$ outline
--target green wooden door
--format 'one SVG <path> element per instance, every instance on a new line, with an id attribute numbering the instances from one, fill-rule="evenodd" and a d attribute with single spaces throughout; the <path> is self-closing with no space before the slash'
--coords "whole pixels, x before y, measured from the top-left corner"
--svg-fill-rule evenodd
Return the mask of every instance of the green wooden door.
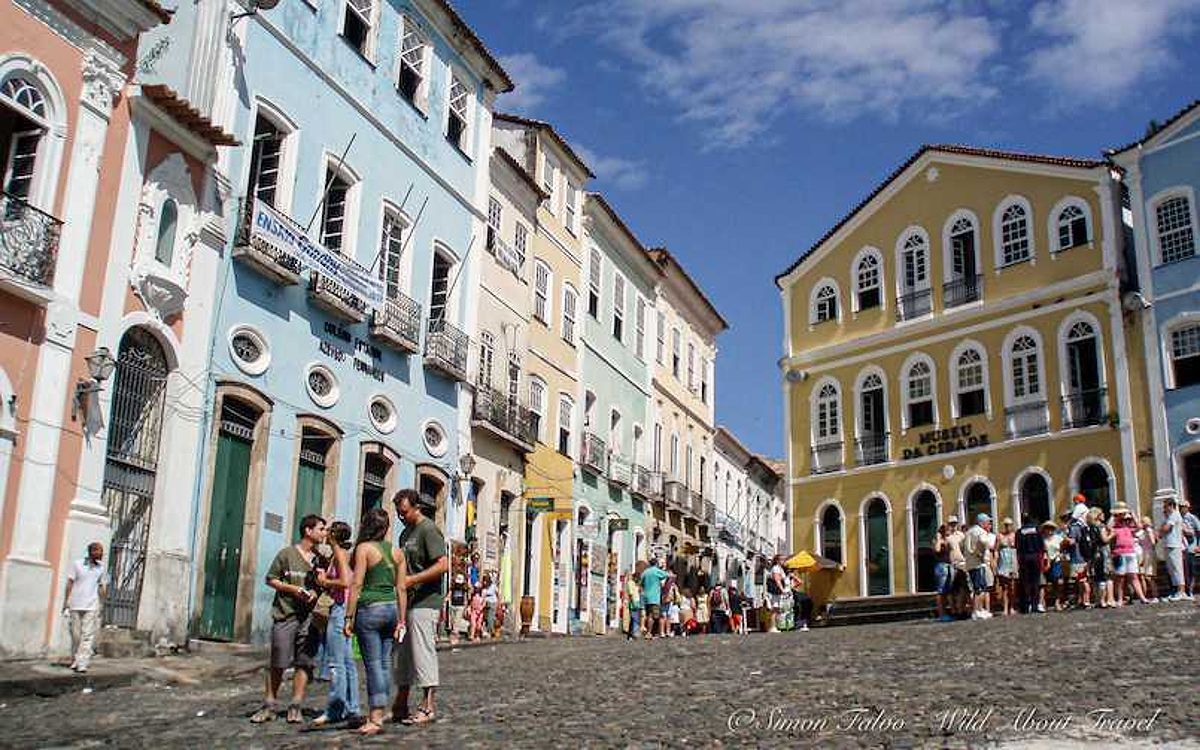
<path id="1" fill-rule="evenodd" d="M 888 522 L 886 508 L 881 500 L 874 500 L 869 504 L 866 518 L 868 591 L 868 596 L 891 595 L 890 570 L 890 554 L 888 532 Z"/>
<path id="2" fill-rule="evenodd" d="M 323 493 L 325 477 L 325 469 L 323 465 L 306 460 L 302 457 L 299 463 L 298 472 L 294 519 L 294 539 L 300 539 L 300 522 L 307 515 L 312 514 L 321 515 L 323 507 Z"/>
<path id="3" fill-rule="evenodd" d="M 222 429 L 218 437 L 205 562 L 203 602 L 200 632 L 203 637 L 232 641 L 239 576 L 251 447 L 251 441 Z"/>

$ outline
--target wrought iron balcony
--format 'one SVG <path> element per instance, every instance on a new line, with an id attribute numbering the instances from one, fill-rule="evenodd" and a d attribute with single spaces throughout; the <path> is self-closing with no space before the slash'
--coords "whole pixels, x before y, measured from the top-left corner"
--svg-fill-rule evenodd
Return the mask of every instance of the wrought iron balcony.
<path id="1" fill-rule="evenodd" d="M 607 470 L 607 448 L 605 442 L 592 432 L 584 432 L 583 437 L 581 460 L 582 467 L 602 476 Z"/>
<path id="2" fill-rule="evenodd" d="M 820 474 L 840 471 L 844 468 L 843 457 L 843 441 L 838 441 L 811 446 L 811 463 L 810 474 Z"/>
<path id="3" fill-rule="evenodd" d="M 62 224 L 60 220 L 32 206 L 25 201 L 6 192 L 0 192 L 0 281 L 10 281 L 19 295 L 24 287 L 32 286 L 50 288 L 53 284 L 57 253 Z"/>
<path id="4" fill-rule="evenodd" d="M 635 465 L 633 469 L 633 480 L 632 491 L 636 494 L 646 498 L 659 498 L 662 494 L 662 474 L 651 470 L 641 465 Z"/>
<path id="5" fill-rule="evenodd" d="M 682 482 L 672 479 L 668 479 L 663 482 L 664 494 L 664 498 L 668 507 L 683 510 L 688 503 L 687 489 Z"/>
<path id="6" fill-rule="evenodd" d="M 282 285 L 294 285 L 299 283 L 301 277 L 302 265 L 299 259 L 253 236 L 251 229 L 253 201 L 243 201 L 239 214 L 239 223 L 232 252 L 232 257 L 277 284 Z"/>
<path id="7" fill-rule="evenodd" d="M 932 309 L 932 290 L 927 288 L 907 292 L 899 296 L 897 300 L 897 319 L 901 321 L 914 319 L 930 313 Z"/>
<path id="8" fill-rule="evenodd" d="M 532 452 L 536 438 L 529 410 L 524 406 L 514 402 L 508 395 L 490 387 L 481 385 L 476 388 L 473 406 L 473 424 L 489 428 L 494 434 L 526 452 Z"/>
<path id="9" fill-rule="evenodd" d="M 425 351 L 425 365 L 457 381 L 467 381 L 467 364 L 469 345 L 469 336 L 443 319 L 429 320 Z"/>
<path id="10" fill-rule="evenodd" d="M 866 434 L 856 440 L 856 459 L 859 466 L 886 463 L 889 459 L 889 433 Z"/>
<path id="11" fill-rule="evenodd" d="M 983 280 L 982 274 L 969 277 L 960 277 L 947 282 L 943 286 L 943 304 L 946 309 L 952 308 L 980 300 L 982 298 Z"/>
<path id="12" fill-rule="evenodd" d="M 1063 428 L 1076 428 L 1102 424 L 1108 420 L 1106 392 L 1106 388 L 1096 388 L 1072 393 L 1063 397 Z"/>
<path id="13" fill-rule="evenodd" d="M 632 480 L 632 466 L 628 460 L 614 452 L 610 452 L 608 459 L 608 466 L 607 477 L 610 483 L 624 487 L 630 487 Z"/>
<path id="14" fill-rule="evenodd" d="M 395 293 L 394 297 L 387 300 L 383 307 L 375 309 L 372 313 L 369 331 L 370 336 L 384 344 L 403 352 L 414 353 L 419 350 L 421 315 L 421 307 L 419 303 L 400 293 Z"/>
<path id="15" fill-rule="evenodd" d="M 329 276 L 316 271 L 311 271 L 308 289 L 308 295 L 313 304 L 339 319 L 352 323 L 359 323 L 365 321 L 367 314 L 367 306 L 366 301 Z"/>
<path id="16" fill-rule="evenodd" d="M 1049 428 L 1047 404 L 1044 400 L 1008 407 L 1005 411 L 1007 420 L 1006 433 L 1008 439 L 1018 438 L 1047 433 Z"/>

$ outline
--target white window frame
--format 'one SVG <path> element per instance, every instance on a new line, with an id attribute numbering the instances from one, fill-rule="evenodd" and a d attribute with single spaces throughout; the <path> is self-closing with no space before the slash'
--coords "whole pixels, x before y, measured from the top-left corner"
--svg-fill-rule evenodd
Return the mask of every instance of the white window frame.
<path id="1" fill-rule="evenodd" d="M 682 332 L 679 327 L 672 327 L 671 350 L 671 369 L 672 375 L 677 381 L 681 381 L 683 370 L 683 359 Z"/>
<path id="2" fill-rule="evenodd" d="M 980 223 L 975 213 L 965 208 L 960 208 L 953 212 L 943 225 L 942 238 L 943 282 L 950 282 L 956 279 L 953 267 L 953 248 L 952 243 L 953 229 L 960 220 L 967 220 L 971 225 L 974 238 L 973 242 L 975 258 L 976 274 L 982 276 L 984 272 L 981 242 Z"/>
<path id="3" fill-rule="evenodd" d="M 1200 257 L 1200 219 L 1197 215 L 1197 206 L 1194 189 L 1191 185 L 1178 185 L 1159 191 L 1147 201 L 1146 228 L 1151 244 L 1153 261 L 1156 266 L 1166 265 Z M 1173 261 L 1167 261 L 1163 259 L 1161 240 L 1158 229 L 1157 210 L 1160 205 L 1173 198 L 1180 197 L 1187 199 L 1192 229 L 1193 247 L 1193 253 L 1191 257 Z"/>
<path id="4" fill-rule="evenodd" d="M 488 388 L 493 387 L 495 345 L 494 344 L 494 335 L 489 330 L 481 330 L 479 334 L 479 358 L 476 376 L 476 383 Z"/>
<path id="5" fill-rule="evenodd" d="M 617 322 L 620 321 L 620 336 L 615 335 L 616 331 L 613 331 L 615 340 L 623 344 L 627 336 L 627 330 L 625 324 L 626 315 L 625 314 L 628 285 L 624 276 L 619 272 L 614 270 L 613 279 L 613 328 L 617 328 Z"/>
<path id="6" fill-rule="evenodd" d="M 518 270 L 523 267 L 528 251 L 528 246 L 529 228 L 522 222 L 516 221 L 514 231 L 514 250 L 518 258 Z"/>
<path id="7" fill-rule="evenodd" d="M 362 177 L 338 155 L 326 150 L 322 163 L 323 167 L 320 171 L 315 203 L 322 206 L 319 216 L 318 238 L 324 247 L 325 239 L 325 206 L 321 204 L 325 195 L 326 181 L 329 173 L 333 172 L 349 184 L 346 193 L 345 205 L 342 220 L 341 242 L 337 253 L 345 257 L 357 260 L 357 235 L 359 219 L 360 200 L 362 189 Z"/>
<path id="8" fill-rule="evenodd" d="M 367 28 L 362 50 L 357 50 L 368 62 L 374 63 L 376 59 L 377 42 L 379 27 L 381 0 L 364 0 L 371 3 L 369 17 L 365 17 L 354 4 L 354 0 L 343 0 L 341 12 L 339 19 L 339 34 L 347 44 L 351 44 L 349 39 L 345 35 L 345 25 L 347 14 L 352 12 L 362 20 Z"/>
<path id="9" fill-rule="evenodd" d="M 588 310 L 591 315 L 591 300 L 594 296 L 596 302 L 594 319 L 599 320 L 601 315 L 602 303 L 603 256 L 597 248 L 593 247 L 589 249 L 588 270 Z"/>
<path id="10" fill-rule="evenodd" d="M 576 453 L 575 448 L 575 440 L 576 434 L 573 428 L 576 416 L 574 412 L 575 406 L 573 398 L 565 392 L 560 392 L 557 404 L 554 448 L 567 457 L 574 458 Z M 565 428 L 566 434 L 566 451 L 561 450 L 562 438 L 561 433 Z"/>
<path id="11" fill-rule="evenodd" d="M 1059 200 L 1050 212 L 1047 225 L 1048 235 L 1048 246 L 1051 250 L 1051 257 L 1072 248 L 1060 246 L 1060 229 L 1061 215 L 1067 208 L 1074 207 L 1080 210 L 1086 223 L 1087 242 L 1082 245 L 1076 245 L 1071 247 L 1094 247 L 1095 239 L 1095 225 L 1092 218 L 1092 213 L 1089 203 L 1079 196 L 1069 195 Z"/>
<path id="12" fill-rule="evenodd" d="M 393 252 L 390 240 L 389 227 L 399 227 L 400 239 L 396 268 L 397 277 L 395 285 L 395 293 L 409 295 L 409 287 L 406 281 L 411 280 L 411 260 L 407 251 L 411 238 L 410 234 L 412 223 L 408 216 L 402 212 L 398 206 L 390 201 L 384 200 L 381 208 L 378 253 L 378 276 L 385 286 L 385 297 L 391 301 L 397 298 L 388 287 L 389 281 L 387 277 L 389 258 Z"/>
<path id="13" fill-rule="evenodd" d="M 496 196 L 489 196 L 486 229 L 488 233 L 486 236 L 498 240 L 502 240 L 503 214 L 503 206 Z M 485 239 L 485 249 L 494 255 L 496 251 L 495 242 L 487 242 Z"/>
<path id="14" fill-rule="evenodd" d="M 449 142 L 456 147 L 463 154 L 470 157 L 473 152 L 472 144 L 474 133 L 473 123 L 475 92 L 474 86 L 468 85 L 470 78 L 457 70 L 454 66 L 450 66 L 447 81 L 447 100 L 446 117 L 443 132 Z M 462 102 L 462 109 L 456 113 L 463 121 L 463 129 L 460 135 L 459 144 L 449 140 L 450 134 L 449 130 L 451 114 L 455 112 L 455 101 Z M 456 85 L 462 89 L 461 96 L 454 97 L 454 89 Z"/>
<path id="15" fill-rule="evenodd" d="M 1178 389 L 1174 367 L 1175 360 L 1172 340 L 1174 333 L 1183 329 L 1200 326 L 1200 311 L 1189 311 L 1178 314 L 1161 325 L 1162 336 L 1160 338 L 1161 356 L 1164 368 L 1164 387 L 1169 390 Z"/>
<path id="16" fill-rule="evenodd" d="M 655 310 L 656 324 L 656 362 L 661 366 L 666 366 L 666 356 L 667 322 L 666 315 L 661 311 Z"/>
<path id="17" fill-rule="evenodd" d="M 530 374 L 529 379 L 529 409 L 539 417 L 537 440 L 545 444 L 548 426 L 547 413 L 547 396 L 548 392 L 546 383 L 540 376 Z"/>
<path id="18" fill-rule="evenodd" d="M 985 417 L 991 420 L 993 412 L 992 407 L 988 351 L 982 344 L 974 340 L 968 339 L 959 343 L 951 353 L 948 364 L 948 373 L 951 398 L 951 418 L 956 420 L 964 417 L 960 414 L 959 405 L 959 397 L 960 393 L 958 365 L 961 355 L 969 349 L 974 349 L 980 356 L 980 362 L 984 395 Z"/>
<path id="19" fill-rule="evenodd" d="M 634 351 L 635 356 L 640 360 L 645 361 L 645 348 L 647 309 L 647 302 L 645 298 L 638 294 L 636 301 L 635 318 L 635 328 Z"/>
<path id="20" fill-rule="evenodd" d="M 561 335 L 563 340 L 572 346 L 576 345 L 578 338 L 578 321 L 577 317 L 578 303 L 578 293 L 573 285 L 568 282 L 563 284 L 562 295 L 562 308 Z"/>
<path id="21" fill-rule="evenodd" d="M 396 69 L 393 76 L 398 93 L 422 113 L 427 115 L 430 83 L 430 64 L 432 45 L 424 28 L 408 14 L 402 14 L 397 55 Z M 413 66 L 420 79 L 412 100 L 408 100 L 400 89 L 400 75 L 405 62 L 403 53 L 405 40 L 410 33 L 420 42 L 419 51 L 419 68 Z"/>
<path id="22" fill-rule="evenodd" d="M 534 318 L 548 327 L 553 315 L 553 272 L 549 264 L 540 259 L 535 259 L 533 272 L 534 280 L 532 287 L 533 298 L 532 313 Z M 539 284 L 539 271 L 544 271 L 546 281 L 543 289 Z"/>
<path id="23" fill-rule="evenodd" d="M 860 370 L 855 380 L 854 389 L 855 424 L 855 439 L 861 438 L 866 434 L 864 428 L 864 420 L 865 414 L 862 409 L 862 396 L 865 390 L 866 379 L 876 375 L 880 382 L 883 393 L 883 399 L 884 407 L 883 411 L 885 424 L 883 430 L 872 434 L 891 435 L 891 421 L 889 384 L 887 375 L 882 368 L 872 365 Z"/>
<path id="24" fill-rule="evenodd" d="M 856 315 L 863 310 L 860 303 L 860 293 L 871 288 L 860 286 L 860 266 L 868 258 L 874 258 L 877 264 L 877 278 L 875 287 L 878 291 L 880 302 L 877 309 L 886 310 L 888 297 L 886 293 L 885 268 L 882 252 L 873 246 L 866 246 L 859 250 L 854 258 L 850 268 L 852 282 L 851 307 L 852 312 Z"/>
<path id="25" fill-rule="evenodd" d="M 12 52 L 0 57 L 0 82 L 19 77 L 41 95 L 44 105 L 42 115 L 30 111 L 19 103 L 7 104 L 45 130 L 38 142 L 27 199 L 28 204 L 47 212 L 52 212 L 59 184 L 59 174 L 66 138 L 68 132 L 65 99 L 61 89 L 51 72 L 52 67 L 21 52 Z"/>
<path id="26" fill-rule="evenodd" d="M 272 103 L 260 97 L 256 98 L 253 123 L 261 116 L 272 124 L 281 134 L 280 144 L 279 165 L 276 173 L 275 200 L 273 208 L 287 215 L 291 216 L 299 148 L 299 129 L 297 123 Z M 248 180 L 252 166 L 251 159 L 252 145 L 247 151 L 242 185 L 249 189 Z"/>
<path id="27" fill-rule="evenodd" d="M 920 427 L 936 428 L 940 424 L 938 395 L 936 362 L 932 357 L 923 352 L 918 352 L 909 356 L 904 362 L 900 371 L 901 424 L 903 434 L 912 427 L 909 406 L 914 403 L 929 400 L 932 404 L 932 422 L 928 425 L 921 425 Z M 913 400 L 910 393 L 911 372 L 919 363 L 924 365 L 929 369 L 930 391 L 928 398 Z"/>
<path id="28" fill-rule="evenodd" d="M 997 206 L 993 214 L 992 223 L 994 258 L 994 266 L 997 274 L 1006 268 L 1019 266 L 1026 262 L 1036 266 L 1036 236 L 1035 232 L 1036 218 L 1032 205 L 1026 197 L 1019 195 L 1007 195 Z M 1004 263 L 1003 218 L 1006 211 L 1013 206 L 1019 206 L 1025 210 L 1026 232 L 1026 237 L 1028 245 L 1028 254 L 1026 258 L 1009 263 Z"/>
<path id="29" fill-rule="evenodd" d="M 842 392 L 840 384 L 837 380 L 831 377 L 826 377 L 816 383 L 810 394 L 810 429 L 812 442 L 814 446 L 828 445 L 843 441 L 844 432 L 843 427 L 843 411 L 841 399 Z M 834 412 L 831 426 L 833 430 L 824 435 L 821 434 L 821 425 L 823 421 L 821 410 L 831 400 Z M 826 388 L 831 388 L 835 391 L 832 399 L 822 395 Z"/>
<path id="30" fill-rule="evenodd" d="M 579 206 L 579 188 L 572 183 L 569 179 L 565 179 L 564 202 L 564 225 L 568 232 L 573 236 L 578 236 Z"/>
<path id="31" fill-rule="evenodd" d="M 697 388 L 695 377 L 695 369 L 696 355 L 695 342 L 688 340 L 686 347 L 686 383 L 687 387 L 690 392 L 695 392 Z"/>
<path id="32" fill-rule="evenodd" d="M 930 239 L 928 233 L 921 225 L 911 225 L 900 234 L 895 247 L 896 279 L 895 284 L 898 297 L 910 293 L 928 290 L 932 289 L 932 251 Z M 924 280 L 914 279 L 914 285 L 910 287 L 906 285 L 905 259 L 908 249 L 908 244 L 915 239 L 923 249 Z"/>
<path id="33" fill-rule="evenodd" d="M 829 277 L 825 277 L 816 283 L 810 292 L 809 319 L 809 328 L 814 327 L 822 323 L 829 322 L 837 324 L 841 322 L 842 311 L 843 307 L 840 300 L 840 289 L 836 281 Z M 826 290 L 831 290 L 834 307 L 834 317 L 821 320 L 818 315 L 819 303 L 828 297 L 821 297 Z"/>
<path id="34" fill-rule="evenodd" d="M 541 184 L 546 195 L 545 204 L 550 214 L 554 215 L 558 212 L 556 205 L 558 196 L 557 185 L 558 181 L 557 176 L 559 170 L 556 162 L 548 151 L 543 151 L 541 169 L 542 167 L 542 179 Z"/>
<path id="35" fill-rule="evenodd" d="M 1019 326 L 1008 333 L 1003 343 L 1002 358 L 1004 372 L 1005 404 L 1010 407 L 1024 405 L 1041 401 L 1049 401 L 1046 380 L 1047 366 L 1044 343 L 1039 332 L 1030 326 Z M 1035 344 L 1034 355 L 1037 359 L 1037 377 L 1039 389 L 1035 392 L 1027 391 L 1018 397 L 1016 390 L 1015 364 L 1014 349 L 1017 342 L 1024 338 L 1029 338 Z M 1024 379 L 1028 384 L 1028 357 L 1026 356 L 1022 365 L 1024 372 Z"/>
<path id="36" fill-rule="evenodd" d="M 1107 400 L 1108 394 L 1108 368 L 1106 359 L 1104 329 L 1097 318 L 1089 312 L 1078 310 L 1065 317 L 1060 324 L 1056 335 L 1059 360 L 1060 394 L 1065 397 L 1073 394 L 1070 385 L 1070 368 L 1067 350 L 1071 330 L 1078 323 L 1085 323 L 1091 327 L 1096 341 L 1096 350 L 1099 378 L 1099 388 L 1105 390 Z"/>

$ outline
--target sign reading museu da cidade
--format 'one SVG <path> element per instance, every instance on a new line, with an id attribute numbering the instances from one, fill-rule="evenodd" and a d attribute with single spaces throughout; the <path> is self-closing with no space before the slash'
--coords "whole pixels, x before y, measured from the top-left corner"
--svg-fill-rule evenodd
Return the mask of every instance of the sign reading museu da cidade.
<path id="1" fill-rule="evenodd" d="M 384 282 L 369 271 L 349 258 L 334 252 L 311 240 L 305 232 L 284 215 L 260 200 L 255 200 L 251 223 L 251 238 L 297 259 L 304 265 L 330 277 L 373 307 L 383 306 L 385 299 Z"/>
<path id="2" fill-rule="evenodd" d="M 950 428 L 923 432 L 918 435 L 918 446 L 902 449 L 902 460 L 908 460 L 928 456 L 939 455 L 961 451 L 989 445 L 989 436 L 985 433 L 975 434 L 971 425 L 959 425 Z"/>

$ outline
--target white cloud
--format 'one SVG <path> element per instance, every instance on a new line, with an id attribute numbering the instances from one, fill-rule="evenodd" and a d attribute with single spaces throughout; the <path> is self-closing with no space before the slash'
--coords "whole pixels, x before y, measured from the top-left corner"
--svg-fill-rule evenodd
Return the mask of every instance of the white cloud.
<path id="1" fill-rule="evenodd" d="M 528 112 L 537 108 L 553 90 L 561 86 L 566 79 L 565 70 L 544 65 L 533 53 L 518 53 L 499 57 L 499 61 L 516 83 L 515 91 L 503 96 L 501 102 L 504 107 Z"/>
<path id="2" fill-rule="evenodd" d="M 1057 93 L 1075 100 L 1108 101 L 1127 93 L 1139 83 L 1173 64 L 1171 42 L 1193 31 L 1200 4 L 1199 0 L 1044 0 L 1033 7 L 1030 16 L 1031 31 L 1043 38 L 1045 45 L 1030 55 L 1029 71 L 1033 78 L 1052 87 Z"/>
<path id="3" fill-rule="evenodd" d="M 635 190 L 644 186 L 648 181 L 650 175 L 645 162 L 618 157 L 601 155 L 584 146 L 574 144 L 573 148 L 596 175 L 598 180 L 624 190 Z"/>
<path id="4" fill-rule="evenodd" d="M 777 118 L 800 111 L 836 122 L 870 114 L 892 118 L 911 112 L 927 116 L 973 106 L 994 96 L 997 91 L 986 80 L 984 64 L 1000 50 L 998 26 L 983 15 L 972 15 L 959 0 L 745 0 L 733 3 L 715 3 L 710 0 L 607 0 L 602 15 L 594 5 L 571 20 L 589 17 L 603 24 L 603 36 L 641 67 L 643 84 L 678 108 L 683 118 L 703 125 L 710 146 L 742 146 L 764 133 Z"/>

